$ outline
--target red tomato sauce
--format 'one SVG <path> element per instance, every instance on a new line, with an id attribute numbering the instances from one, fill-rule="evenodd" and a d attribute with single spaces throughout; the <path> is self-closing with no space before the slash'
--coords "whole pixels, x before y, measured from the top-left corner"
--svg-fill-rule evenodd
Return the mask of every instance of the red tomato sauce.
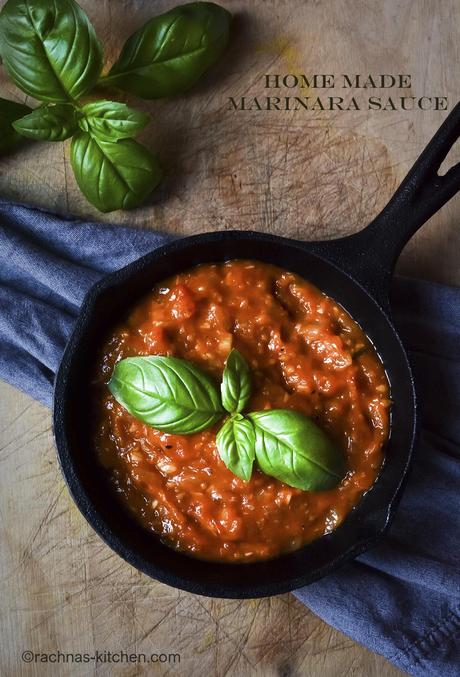
<path id="1" fill-rule="evenodd" d="M 140 522 L 174 548 L 204 559 L 239 562 L 267 559 L 295 549 L 335 529 L 375 481 L 383 459 L 383 448 L 389 433 L 389 385 L 381 361 L 363 331 L 342 307 L 300 276 L 257 261 L 234 260 L 223 264 L 203 265 L 164 281 L 142 300 L 108 338 L 100 360 L 94 390 L 98 416 L 95 443 L 97 454 L 122 502 L 132 511 Z M 332 438 L 346 458 L 348 471 L 341 483 L 334 489 L 320 492 L 306 492 L 286 485 L 262 473 L 255 464 L 251 481 L 243 482 L 225 467 L 216 450 L 216 432 L 221 425 L 189 436 L 162 433 L 133 418 L 111 395 L 106 385 L 118 360 L 130 356 L 160 354 L 189 359 L 220 381 L 230 349 L 237 348 L 249 363 L 252 374 L 252 394 L 247 411 L 278 408 L 297 410 L 310 417 Z"/>

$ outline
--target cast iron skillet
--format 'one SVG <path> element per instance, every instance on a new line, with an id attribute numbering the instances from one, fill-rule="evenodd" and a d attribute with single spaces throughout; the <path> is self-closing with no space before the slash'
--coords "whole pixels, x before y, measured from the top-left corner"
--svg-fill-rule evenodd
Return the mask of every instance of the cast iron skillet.
<path id="1" fill-rule="evenodd" d="M 372 546 L 388 527 L 401 494 L 416 437 L 416 402 L 413 378 L 406 354 L 392 323 L 389 307 L 389 285 L 395 263 L 404 245 L 420 226 L 454 195 L 460 187 L 460 163 L 441 176 L 437 175 L 440 165 L 460 133 L 460 103 L 447 118 L 386 207 L 368 227 L 354 235 L 336 240 L 307 243 L 256 232 L 230 231 L 209 233 L 186 238 L 167 244 L 104 279 L 93 287 L 85 299 L 77 325 L 66 349 L 56 380 L 54 407 L 54 431 L 61 466 L 71 493 L 80 510 L 102 539 L 128 562 L 152 577 L 170 585 L 203 595 L 232 598 L 248 598 L 272 595 L 292 590 L 315 581 Z M 92 417 L 88 388 L 95 355 L 105 334 L 158 281 L 201 263 L 223 261 L 234 258 L 248 258 L 276 264 L 303 276 L 343 305 L 369 336 L 384 363 L 390 383 L 393 401 L 390 439 L 387 445 L 385 462 L 376 482 L 338 529 L 295 552 L 262 563 L 228 564 L 200 561 L 174 551 L 138 524 L 117 501 L 96 461 L 91 439 Z"/>

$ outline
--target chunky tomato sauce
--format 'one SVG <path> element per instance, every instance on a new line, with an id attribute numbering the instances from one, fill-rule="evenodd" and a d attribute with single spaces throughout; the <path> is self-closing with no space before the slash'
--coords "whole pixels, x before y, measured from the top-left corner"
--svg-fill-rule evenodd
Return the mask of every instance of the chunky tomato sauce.
<path id="1" fill-rule="evenodd" d="M 222 264 L 202 265 L 165 281 L 134 307 L 129 317 L 112 333 L 104 347 L 95 386 L 98 419 L 95 443 L 99 459 L 107 470 L 120 499 L 142 523 L 173 547 L 200 558 L 236 562 L 266 559 L 295 549 L 335 529 L 375 481 L 383 458 L 383 447 L 389 432 L 389 386 L 382 364 L 362 330 L 338 304 L 302 278 L 271 265 L 253 261 L 235 260 Z M 134 355 L 174 355 L 192 361 L 220 381 L 227 356 L 232 348 L 237 348 L 251 365 L 253 389 L 248 411 L 269 408 L 291 408 L 311 417 L 328 433 L 346 457 L 348 472 L 338 487 L 324 492 L 305 492 L 288 486 L 256 470 L 247 484 L 226 468 L 216 450 L 216 427 L 187 437 L 162 433 L 133 418 L 111 395 L 106 386 L 117 360 Z"/>

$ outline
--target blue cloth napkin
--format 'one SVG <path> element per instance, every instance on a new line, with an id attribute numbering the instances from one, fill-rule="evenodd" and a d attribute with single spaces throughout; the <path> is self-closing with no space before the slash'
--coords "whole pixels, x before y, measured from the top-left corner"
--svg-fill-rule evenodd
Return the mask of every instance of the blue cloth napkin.
<path id="1" fill-rule="evenodd" d="M 394 281 L 392 302 L 395 321 L 408 348 L 418 382 L 422 416 L 422 434 L 415 456 L 411 475 L 393 525 L 381 544 L 325 579 L 296 592 L 297 597 L 328 623 L 413 675 L 460 676 L 460 290 L 418 280 L 398 278 Z M 54 375 L 85 294 L 92 284 L 107 272 L 118 268 L 167 241 L 168 236 L 153 232 L 66 219 L 43 211 L 0 200 L 0 377 L 47 405 L 51 406 Z"/>

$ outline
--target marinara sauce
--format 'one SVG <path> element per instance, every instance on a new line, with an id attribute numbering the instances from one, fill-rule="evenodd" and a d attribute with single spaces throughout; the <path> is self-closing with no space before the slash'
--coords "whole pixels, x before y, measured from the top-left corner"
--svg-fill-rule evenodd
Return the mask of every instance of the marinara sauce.
<path id="1" fill-rule="evenodd" d="M 257 261 L 233 260 L 222 264 L 202 265 L 164 281 L 134 307 L 128 318 L 116 328 L 105 344 L 94 388 L 98 416 L 95 443 L 97 453 L 121 499 L 147 529 L 152 530 L 171 546 L 200 558 L 236 562 L 260 560 L 293 550 L 335 529 L 374 482 L 383 459 L 383 447 L 389 432 L 389 386 L 384 369 L 369 340 L 347 312 L 333 300 L 299 276 Z M 163 433 L 136 420 L 113 398 L 105 384 L 109 381 L 115 363 L 126 356 L 159 354 L 176 356 L 192 361 L 220 381 L 227 356 L 232 348 L 238 348 L 251 366 L 253 392 L 247 411 L 275 408 L 293 409 L 311 417 L 333 439 L 346 458 L 348 473 L 335 489 L 319 492 L 307 492 L 290 487 L 258 471 L 256 463 L 250 482 L 243 482 L 225 467 L 216 450 L 216 434 L 221 422 L 211 429 L 188 436 Z"/>

